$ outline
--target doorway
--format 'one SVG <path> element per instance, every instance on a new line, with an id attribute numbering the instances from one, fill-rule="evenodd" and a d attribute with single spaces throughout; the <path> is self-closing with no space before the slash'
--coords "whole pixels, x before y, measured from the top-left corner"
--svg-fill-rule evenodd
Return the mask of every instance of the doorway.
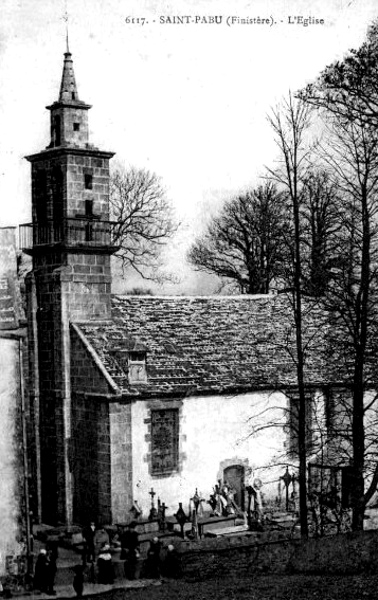
<path id="1" fill-rule="evenodd" d="M 237 506 L 243 511 L 245 510 L 245 470 L 244 466 L 240 465 L 233 465 L 224 469 L 223 474 L 223 482 L 233 489 L 234 493 L 234 500 Z"/>

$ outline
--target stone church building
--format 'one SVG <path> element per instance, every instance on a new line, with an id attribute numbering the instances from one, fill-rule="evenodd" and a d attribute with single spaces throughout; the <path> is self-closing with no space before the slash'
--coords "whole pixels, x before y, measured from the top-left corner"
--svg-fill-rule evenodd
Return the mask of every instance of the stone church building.
<path id="1" fill-rule="evenodd" d="M 292 440 L 287 410 L 295 392 L 295 370 L 288 351 L 294 335 L 282 296 L 198 297 L 112 296 L 111 290 L 112 227 L 109 210 L 109 162 L 114 153 L 93 147 L 88 136 L 88 113 L 91 106 L 79 99 L 71 53 L 66 49 L 59 98 L 48 107 L 51 116 L 50 143 L 43 151 L 26 157 L 32 169 L 32 223 L 21 226 L 21 246 L 33 258 L 33 268 L 27 280 L 30 353 L 32 360 L 32 399 L 36 424 L 35 468 L 40 519 L 46 523 L 84 523 L 93 518 L 102 524 L 130 521 L 132 503 L 136 501 L 148 515 L 151 487 L 172 515 L 181 501 L 186 508 L 196 489 L 207 500 L 219 479 L 234 487 L 236 503 L 245 508 L 244 487 L 255 478 L 262 480 L 264 498 L 275 498 Z M 321 383 L 322 360 L 318 357 L 306 370 L 310 397 L 326 399 L 327 391 Z M 309 336 L 314 347 L 319 347 L 318 324 L 314 324 Z"/>

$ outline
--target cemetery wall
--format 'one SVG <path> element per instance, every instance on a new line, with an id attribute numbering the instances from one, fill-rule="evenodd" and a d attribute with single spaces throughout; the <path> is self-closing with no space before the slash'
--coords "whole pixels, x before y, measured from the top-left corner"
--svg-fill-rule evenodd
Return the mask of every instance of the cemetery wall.
<path id="1" fill-rule="evenodd" d="M 220 576 L 244 576 L 268 573 L 300 573 L 347 574 L 369 572 L 378 574 L 378 531 L 367 531 L 365 532 L 354 532 L 304 541 L 282 539 L 280 533 L 273 539 L 267 540 L 265 535 L 237 536 L 226 538 L 205 539 L 191 542 L 182 542 L 178 548 L 183 578 L 190 580 L 198 580 Z"/>

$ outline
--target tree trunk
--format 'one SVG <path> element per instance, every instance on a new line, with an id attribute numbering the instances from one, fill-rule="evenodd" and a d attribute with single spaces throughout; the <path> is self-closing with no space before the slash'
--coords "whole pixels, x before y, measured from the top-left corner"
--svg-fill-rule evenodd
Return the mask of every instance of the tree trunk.
<path id="1" fill-rule="evenodd" d="M 294 180 L 293 211 L 295 234 L 295 254 L 294 277 L 294 315 L 296 335 L 297 377 L 299 396 L 298 425 L 299 478 L 299 495 L 300 515 L 301 537 L 308 538 L 307 486 L 307 443 L 306 434 L 307 412 L 306 399 L 304 381 L 304 361 L 302 331 L 302 292 L 301 288 L 302 278 L 300 231 L 300 220 L 296 170 L 294 170 Z"/>
<path id="2" fill-rule="evenodd" d="M 354 476 L 355 480 L 353 494 L 352 529 L 355 531 L 363 529 L 363 522 L 365 509 L 364 488 L 365 446 L 364 407 L 364 367 L 366 360 L 368 305 L 371 257 L 370 252 L 370 231 L 369 212 L 367 206 L 366 190 L 363 189 L 361 201 L 362 209 L 362 238 L 360 287 L 356 302 L 356 331 L 353 391 L 353 421 L 352 428 L 353 458 Z"/>
<path id="3" fill-rule="evenodd" d="M 358 531 L 363 529 L 363 524 L 365 508 L 364 491 L 364 456 L 365 452 L 364 433 L 364 414 L 363 397 L 362 374 L 359 369 L 356 369 L 355 377 L 355 381 L 353 393 L 353 429 L 352 434 L 353 450 L 354 486 L 352 493 L 353 504 L 352 507 L 352 530 Z"/>

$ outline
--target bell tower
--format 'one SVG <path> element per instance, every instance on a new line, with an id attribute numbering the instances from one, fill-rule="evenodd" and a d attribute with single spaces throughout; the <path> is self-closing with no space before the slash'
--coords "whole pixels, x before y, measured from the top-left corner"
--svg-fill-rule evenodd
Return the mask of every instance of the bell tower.
<path id="1" fill-rule="evenodd" d="M 109 219 L 109 160 L 115 153 L 100 150 L 89 143 L 88 112 L 91 106 L 80 100 L 74 74 L 72 56 L 67 43 L 67 49 L 64 55 L 63 70 L 58 100 L 46 108 L 50 111 L 50 142 L 46 149 L 25 158 L 32 164 L 32 223 L 20 226 L 20 240 L 22 249 L 33 256 L 33 270 L 29 282 L 31 308 L 30 313 L 30 330 L 35 331 L 33 351 L 35 379 L 40 381 L 35 387 L 36 411 L 38 416 L 39 458 L 38 463 L 41 517 L 44 522 L 54 524 L 60 522 L 70 524 L 72 520 L 72 466 L 70 462 L 71 421 L 70 362 L 69 322 L 110 320 L 111 285 L 110 256 L 116 249 L 112 242 L 113 223 Z"/>

